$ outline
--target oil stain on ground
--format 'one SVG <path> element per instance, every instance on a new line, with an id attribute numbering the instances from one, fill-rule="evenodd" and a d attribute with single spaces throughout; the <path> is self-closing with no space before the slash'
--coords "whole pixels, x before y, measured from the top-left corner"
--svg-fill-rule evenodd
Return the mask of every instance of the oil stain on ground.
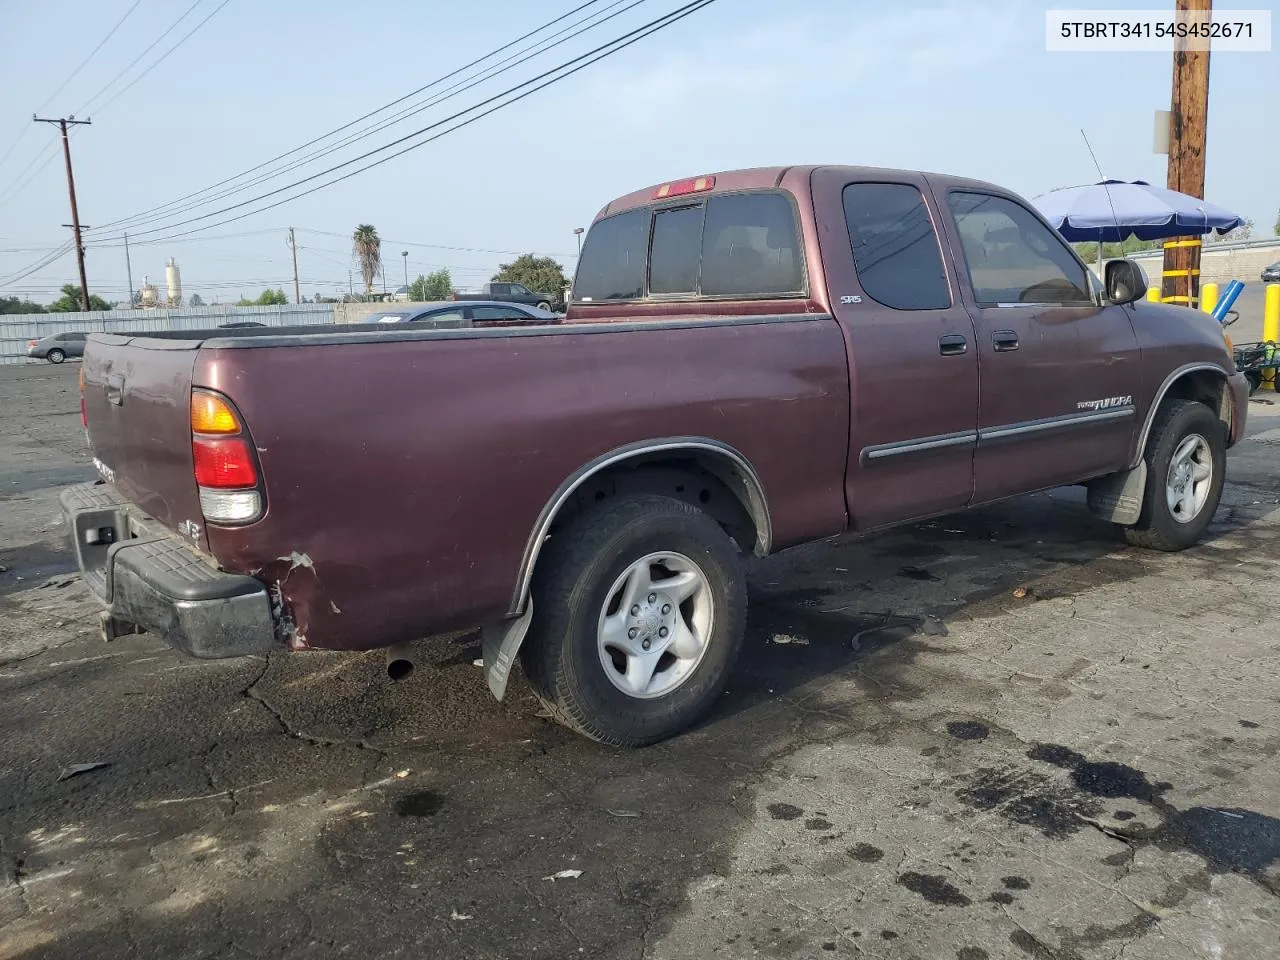
<path id="1" fill-rule="evenodd" d="M 1166 851 L 1186 851 L 1201 857 L 1210 871 L 1244 873 L 1273 890 L 1276 881 L 1269 874 L 1280 862 L 1280 820 L 1248 809 L 1199 806 L 1181 810 L 1165 799 L 1173 784 L 1156 780 L 1132 766 L 1111 761 L 1095 761 L 1070 748 L 1055 744 L 1038 744 L 1026 752 L 1029 759 L 1070 772 L 1070 785 L 1032 770 L 1010 768 L 977 770 L 954 792 L 958 800 L 975 809 L 994 812 L 1007 819 L 1034 827 L 1052 839 L 1064 839 L 1103 814 L 1102 800 L 1127 799 L 1147 804 L 1160 815 L 1161 822 L 1156 826 L 1131 825 L 1131 811 L 1117 811 L 1115 827 L 1107 831 L 1132 847 L 1151 845 Z"/>
<path id="2" fill-rule="evenodd" d="M 934 904 L 950 906 L 967 907 L 973 902 L 943 876 L 929 875 L 916 872 L 905 872 L 897 877 L 897 883 Z"/>
<path id="3" fill-rule="evenodd" d="M 442 796 L 431 791 L 424 790 L 407 794 L 398 798 L 394 804 L 395 813 L 403 817 L 428 817 L 433 816 L 444 806 L 444 800 Z"/>

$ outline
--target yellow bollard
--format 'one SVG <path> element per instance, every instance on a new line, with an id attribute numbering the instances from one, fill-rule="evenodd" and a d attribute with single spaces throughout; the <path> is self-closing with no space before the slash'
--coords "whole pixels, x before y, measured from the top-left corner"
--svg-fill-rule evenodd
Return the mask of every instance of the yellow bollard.
<path id="1" fill-rule="evenodd" d="M 1215 283 L 1205 283 L 1201 285 L 1201 301 L 1200 305 L 1203 312 L 1208 313 L 1212 313 L 1217 304 L 1219 296 L 1219 285 Z"/>
<path id="2" fill-rule="evenodd" d="M 1268 284 L 1265 289 L 1262 340 L 1274 342 L 1280 341 L 1280 284 Z"/>
<path id="3" fill-rule="evenodd" d="M 1280 284 L 1268 284 L 1265 289 L 1263 319 L 1263 330 L 1262 337 L 1264 342 L 1274 343 L 1280 339 Z M 1275 387 L 1275 370 L 1268 370 L 1263 372 L 1263 382 Z"/>

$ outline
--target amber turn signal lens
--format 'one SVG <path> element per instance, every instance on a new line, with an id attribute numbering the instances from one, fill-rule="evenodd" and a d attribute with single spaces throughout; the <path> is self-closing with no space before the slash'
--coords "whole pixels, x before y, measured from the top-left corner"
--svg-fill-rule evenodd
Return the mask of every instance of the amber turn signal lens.
<path id="1" fill-rule="evenodd" d="M 240 424 L 236 415 L 226 400 L 215 394 L 197 391 L 193 391 L 191 401 L 191 427 L 194 434 L 233 434 L 240 432 Z"/>

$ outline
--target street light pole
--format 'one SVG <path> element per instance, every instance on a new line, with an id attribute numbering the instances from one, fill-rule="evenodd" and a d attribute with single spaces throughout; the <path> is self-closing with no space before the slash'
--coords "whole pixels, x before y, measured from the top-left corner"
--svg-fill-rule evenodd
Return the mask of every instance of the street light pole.
<path id="1" fill-rule="evenodd" d="M 408 251 L 402 251 L 402 256 L 404 263 L 404 282 L 406 295 L 406 299 L 409 299 L 409 287 L 407 269 L 407 261 Z"/>
<path id="2" fill-rule="evenodd" d="M 581 249 L 582 236 L 585 228 L 579 227 L 573 229 L 577 242 L 577 254 L 580 259 Z"/>

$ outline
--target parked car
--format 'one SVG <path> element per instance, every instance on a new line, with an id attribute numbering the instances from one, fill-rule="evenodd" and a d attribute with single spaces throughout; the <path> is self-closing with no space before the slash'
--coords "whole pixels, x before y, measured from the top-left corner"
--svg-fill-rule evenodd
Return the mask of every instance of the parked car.
<path id="1" fill-rule="evenodd" d="M 587 233 L 566 322 L 493 330 L 424 328 L 412 323 L 237 338 L 198 332 L 91 336 L 82 392 L 88 436 L 102 483 L 71 488 L 62 496 L 83 578 L 104 605 L 104 636 L 149 629 L 195 657 L 227 657 L 281 650 L 391 648 L 433 634 L 479 626 L 489 687 L 500 699 L 516 659 L 553 717 L 588 736 L 611 744 L 644 745 L 675 734 L 704 716 L 720 696 L 743 642 L 747 600 L 742 558 L 848 532 L 866 533 L 1061 485 L 1086 484 L 1089 508 L 1145 548 L 1181 550 L 1203 537 L 1222 495 L 1226 452 L 1244 433 L 1248 393 L 1219 324 L 1198 310 L 1145 302 L 1143 277 L 1129 260 L 1107 263 L 1101 283 L 1027 201 L 992 184 L 931 174 L 856 167 L 793 167 L 730 172 L 647 188 L 609 203 Z"/>
<path id="2" fill-rule="evenodd" d="M 1264 268 L 1261 274 L 1261 280 L 1264 282 L 1280 282 L 1280 260 Z"/>
<path id="3" fill-rule="evenodd" d="M 87 334 L 83 332 L 65 332 L 49 335 L 37 340 L 28 341 L 27 356 L 36 359 L 44 359 L 51 363 L 59 364 L 69 357 L 83 357 L 85 348 Z"/>
<path id="4" fill-rule="evenodd" d="M 543 311 L 551 312 L 555 306 L 563 306 L 563 294 L 540 293 L 529 290 L 525 285 L 517 283 L 505 283 L 493 282 L 482 285 L 480 294 L 468 294 L 455 293 L 452 298 L 457 301 L 497 301 L 507 303 L 517 303 L 534 306 Z"/>
<path id="5" fill-rule="evenodd" d="M 370 318 L 370 322 L 387 323 L 413 323 L 431 321 L 440 324 L 449 321 L 457 321 L 458 326 L 483 325 L 481 326 L 555 323 L 562 319 L 562 315 L 535 307 L 514 303 L 495 301 L 472 301 L 462 304 L 452 301 L 445 301 L 425 305 L 419 304 L 377 314 Z"/>

